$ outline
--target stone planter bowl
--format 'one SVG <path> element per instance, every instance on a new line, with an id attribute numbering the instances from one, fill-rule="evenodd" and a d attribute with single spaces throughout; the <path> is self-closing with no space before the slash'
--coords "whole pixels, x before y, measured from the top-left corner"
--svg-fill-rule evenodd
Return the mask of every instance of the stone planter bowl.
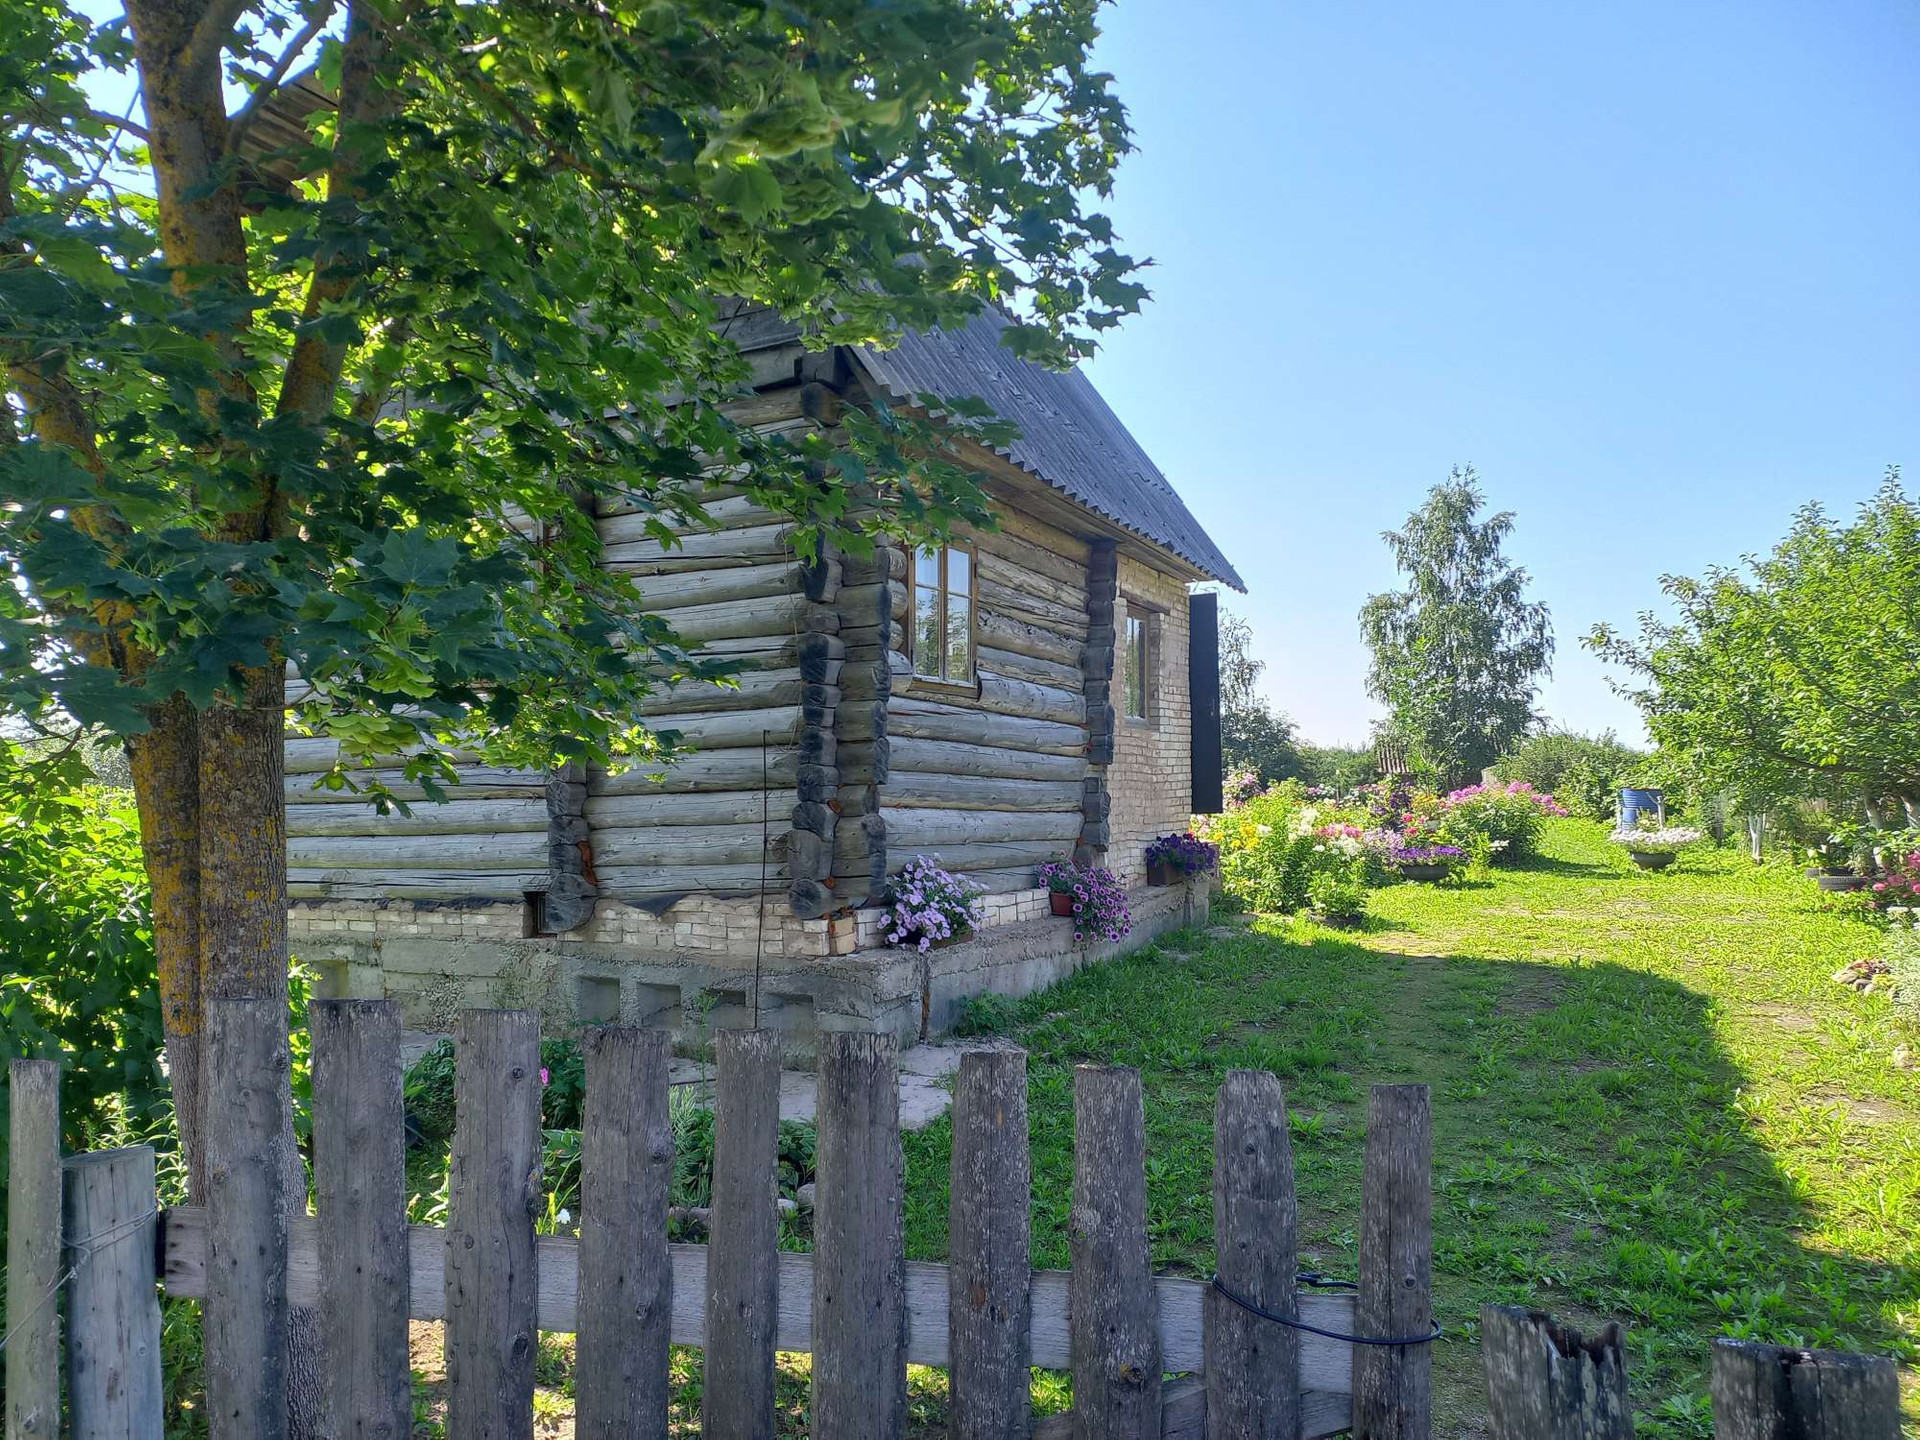
<path id="1" fill-rule="evenodd" d="M 1410 881 L 1433 883 L 1446 879 L 1450 872 L 1451 867 L 1441 864 L 1404 864 L 1397 867 L 1397 873 L 1403 878 Z"/>
<path id="2" fill-rule="evenodd" d="M 1669 851 L 1659 852 L 1630 851 L 1630 857 L 1637 867 L 1647 870 L 1661 870 L 1673 864 L 1677 858 L 1677 853 Z"/>
<path id="3" fill-rule="evenodd" d="M 1820 890 L 1831 893 L 1856 891 L 1868 884 L 1867 877 L 1853 874 L 1828 874 L 1824 873 L 1814 877 Z"/>

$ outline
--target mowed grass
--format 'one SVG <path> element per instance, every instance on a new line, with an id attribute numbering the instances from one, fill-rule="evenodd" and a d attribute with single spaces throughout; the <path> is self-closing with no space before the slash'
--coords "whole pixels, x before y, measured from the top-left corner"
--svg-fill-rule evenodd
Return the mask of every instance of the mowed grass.
<path id="1" fill-rule="evenodd" d="M 1269 917 L 1177 937 L 997 1012 L 1000 1027 L 1030 1051 L 1034 1263 L 1067 1266 L 1074 1065 L 1087 1061 L 1138 1066 L 1144 1074 L 1151 1249 L 1164 1271 L 1204 1276 L 1212 1270 L 1211 1133 L 1214 1091 L 1229 1068 L 1267 1068 L 1284 1079 L 1292 1118 L 1304 1267 L 1353 1274 L 1369 1085 L 1422 1080 L 1433 1086 L 1436 1306 L 1448 1337 L 1436 1347 L 1439 1435 L 1475 1434 L 1485 1413 L 1475 1317 L 1483 1301 L 1539 1305 L 1589 1328 L 1614 1317 L 1629 1326 L 1630 1362 L 1643 1435 L 1710 1436 L 1704 1374 L 1715 1335 L 1896 1353 L 1911 1410 L 1920 1399 L 1912 1369 L 1920 1339 L 1920 1076 L 1895 1067 L 1894 1050 L 1914 1036 L 1888 999 L 1858 995 L 1830 979 L 1839 965 L 1877 950 L 1878 932 L 1836 913 L 1801 876 L 1726 852 L 1695 853 L 1660 875 L 1633 871 L 1592 823 L 1554 822 L 1539 861 L 1481 882 L 1375 891 L 1376 921 L 1362 934 Z M 944 1258 L 950 1125 L 907 1136 L 909 1256 Z"/>

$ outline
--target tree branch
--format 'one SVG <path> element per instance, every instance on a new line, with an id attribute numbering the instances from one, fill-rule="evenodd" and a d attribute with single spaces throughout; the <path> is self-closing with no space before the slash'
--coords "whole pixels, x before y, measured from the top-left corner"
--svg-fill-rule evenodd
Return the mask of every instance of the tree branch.
<path id="1" fill-rule="evenodd" d="M 179 58 L 180 73 L 191 74 L 204 66 L 218 67 L 220 55 L 233 35 L 240 19 L 249 7 L 251 0 L 219 0 L 204 11 L 196 22 Z"/>
<path id="2" fill-rule="evenodd" d="M 328 0 L 296 35 L 232 120 L 228 144 L 229 152 L 239 151 L 243 135 L 269 100 L 280 90 L 293 64 L 309 44 L 322 32 L 333 16 L 336 6 L 335 0 Z"/>
<path id="3" fill-rule="evenodd" d="M 131 119 L 131 114 L 124 116 L 118 116 L 91 107 L 86 113 L 88 117 L 103 125 L 129 134 L 143 143 L 151 143 L 151 135 L 145 127 Z"/>

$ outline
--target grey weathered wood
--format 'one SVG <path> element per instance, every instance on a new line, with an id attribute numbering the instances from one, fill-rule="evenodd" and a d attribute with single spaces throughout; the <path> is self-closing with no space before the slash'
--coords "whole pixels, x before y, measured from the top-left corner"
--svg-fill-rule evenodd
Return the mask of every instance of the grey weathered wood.
<path id="1" fill-rule="evenodd" d="M 1081 1065 L 1075 1074 L 1075 1147 L 1071 1223 L 1072 1286 L 1070 1340 L 1077 1437 L 1082 1440 L 1146 1440 L 1159 1435 L 1163 1367 L 1146 1226 L 1143 1093 L 1137 1069 Z"/>
<path id="2" fill-rule="evenodd" d="M 758 824 L 764 811 L 778 824 L 790 812 L 792 800 L 777 795 L 768 798 L 757 788 L 701 794 L 659 794 L 594 797 L 588 800 L 586 813 L 595 830 L 662 828 L 676 830 L 685 827 L 696 829 L 709 826 Z"/>
<path id="3" fill-rule="evenodd" d="M 1711 1388 L 1716 1440 L 1897 1440 L 1901 1432 L 1900 1401 L 1896 1367 L 1889 1358 L 1849 1353 L 1795 1349 L 1722 1339 L 1713 1345 Z"/>
<path id="4" fill-rule="evenodd" d="M 609 826 L 595 830 L 594 853 L 598 868 L 611 869 L 627 866 L 699 866 L 758 865 L 763 850 L 776 865 L 785 854 L 791 802 L 769 795 L 769 821 L 764 830 L 757 817 L 749 823 L 706 826 L 639 827 Z"/>
<path id="5" fill-rule="evenodd" d="M 548 840 L 544 825 L 538 833 L 318 836 L 290 838 L 287 848 L 289 867 L 359 871 L 461 869 L 517 872 L 544 867 Z"/>
<path id="6" fill-rule="evenodd" d="M 1086 547 L 1084 542 L 1064 546 L 1055 534 L 1048 534 L 1038 541 L 1003 531 L 977 536 L 976 547 L 982 554 L 1002 557 L 1032 573 L 1052 581 L 1068 591 L 1085 584 Z"/>
<path id="7" fill-rule="evenodd" d="M 815 1278 L 813 1304 L 812 1425 L 816 1433 L 855 1440 L 889 1440 L 902 1434 L 905 1421 L 907 1337 L 903 1237 L 903 1161 L 899 1127 L 896 1040 L 890 1035 L 831 1031 L 820 1036 L 814 1227 Z"/>
<path id="8" fill-rule="evenodd" d="M 670 765 L 643 764 L 617 774 L 595 774 L 589 780 L 590 796 L 640 795 L 740 791 L 759 789 L 762 781 L 762 751 L 756 746 L 682 756 Z M 791 746 L 776 746 L 765 757 L 767 783 L 783 788 L 793 785 L 799 763 L 798 752 Z"/>
<path id="9" fill-rule="evenodd" d="M 895 772 L 930 772 L 984 778 L 1079 781 L 1087 775 L 1088 765 L 1083 756 L 1041 754 L 994 745 L 902 738 L 890 742 L 891 769 Z"/>
<path id="10" fill-rule="evenodd" d="M 719 709 L 711 711 L 687 711 L 651 716 L 648 724 L 653 731 L 676 733 L 684 745 L 705 751 L 765 745 L 774 748 L 792 745 L 808 721 L 803 707 L 798 703 L 752 709 Z"/>
<path id="11" fill-rule="evenodd" d="M 897 808 L 885 803 L 879 813 L 885 823 L 889 846 L 904 851 L 952 846 L 1050 840 L 1058 847 L 1070 848 L 1084 821 L 1079 809 L 1052 811 L 1008 811 L 965 809 Z M 883 802 L 890 802 L 891 792 L 882 792 Z"/>
<path id="12" fill-rule="evenodd" d="M 288 831 L 290 837 L 460 834 L 545 833 L 548 813 L 542 799 L 462 800 L 414 805 L 412 815 L 378 814 L 370 804 L 353 805 L 319 804 L 289 806 Z"/>
<path id="13" fill-rule="evenodd" d="M 161 1319 L 155 1282 L 156 1187 L 153 1149 L 143 1146 L 87 1153 L 66 1160 L 64 1170 L 64 1218 L 67 1283 L 67 1367 L 71 1434 L 79 1440 L 160 1440 L 164 1432 L 164 1396 L 161 1365 Z M 210 1414 L 212 1436 L 225 1437 L 243 1433 Z M 285 1434 L 284 1400 L 277 1426 L 260 1431 L 260 1435 Z"/>
<path id="14" fill-rule="evenodd" d="M 1214 1137 L 1214 1225 L 1217 1274 L 1236 1294 L 1272 1313 L 1297 1319 L 1295 1291 L 1297 1228 L 1293 1165 L 1284 1092 L 1278 1079 L 1267 1071 L 1231 1070 L 1217 1095 Z M 1215 1290 L 1207 1304 L 1207 1412 L 1217 1433 L 1256 1440 L 1296 1440 L 1300 1429 L 1298 1331 L 1253 1315 Z"/>
<path id="15" fill-rule="evenodd" d="M 727 601 L 783 596 L 805 590 L 804 571 L 799 564 L 789 559 L 767 564 L 688 571 L 677 574 L 646 576 L 637 581 L 644 606 L 652 612 L 669 612 L 691 606 Z"/>
<path id="16" fill-rule="evenodd" d="M 979 646 L 1077 668 L 1081 665 L 1083 638 L 1022 620 L 983 607 L 976 616 L 976 633 Z"/>
<path id="17" fill-rule="evenodd" d="M 1030 1362 L 1031 1299 L 1029 1206 L 1030 1168 L 1025 1051 L 974 1051 L 962 1056 L 953 1102 L 949 1241 L 950 1431 L 955 1440 L 1025 1440 L 1031 1427 Z"/>
<path id="18" fill-rule="evenodd" d="M 770 1030 L 723 1030 L 714 1037 L 717 1078 L 714 1113 L 714 1164 L 705 1317 L 706 1350 L 702 1402 L 702 1432 L 731 1440 L 768 1440 L 775 1434 L 774 1353 L 780 1302 L 778 1259 L 777 1164 L 780 1038 Z"/>
<path id="19" fill-rule="evenodd" d="M 1371 1091 L 1365 1154 L 1355 1334 L 1372 1337 L 1414 1337 L 1427 1333 L 1432 1321 L 1431 1118 L 1427 1085 L 1375 1085 Z M 1432 1345 L 1404 1346 L 1357 1345 L 1353 1347 L 1354 1434 L 1357 1440 L 1426 1440 L 1432 1429 Z"/>
<path id="20" fill-rule="evenodd" d="M 736 897 L 761 893 L 763 877 L 767 894 L 783 888 L 788 877 L 784 858 L 769 860 L 763 874 L 761 865 L 751 862 L 732 865 L 669 865 L 647 866 L 602 865 L 596 868 L 602 894 L 612 896 L 684 894 L 700 893 Z"/>
<path id="21" fill-rule="evenodd" d="M 445 1268 L 448 1434 L 502 1440 L 530 1436 L 537 1341 L 537 1281 L 533 1219 L 540 1197 L 541 1168 L 539 1019 L 519 1011 L 463 1010 L 456 1031 L 456 1119 L 451 1158 Z"/>
<path id="22" fill-rule="evenodd" d="M 793 528 L 791 522 L 783 522 L 687 534 L 668 543 L 655 539 L 626 541 L 606 546 L 603 552 L 606 568 L 616 571 L 636 571 L 663 559 L 696 560 L 723 558 L 759 563 L 792 555 L 791 535 Z"/>
<path id="23" fill-rule="evenodd" d="M 442 804 L 429 798 L 423 786 L 408 782 L 403 768 L 388 766 L 347 772 L 357 790 L 315 788 L 316 773 L 288 774 L 283 785 L 283 799 L 289 807 L 339 806 L 367 810 L 373 808 L 365 790 L 375 783 L 383 784 L 393 798 L 417 808 Z M 545 803 L 545 778 L 542 773 L 495 767 L 461 767 L 458 785 L 445 791 L 455 797 L 447 803 L 512 800 Z"/>
<path id="24" fill-rule="evenodd" d="M 1626 1367 L 1624 1330 L 1614 1322 L 1589 1340 L 1576 1329 L 1558 1324 L 1543 1311 L 1485 1304 L 1480 1311 L 1483 1360 L 1488 1385 L 1490 1440 L 1632 1440 L 1633 1426 Z"/>
<path id="25" fill-rule="evenodd" d="M 60 1064 L 53 1060 L 14 1058 L 9 1065 L 6 1316 L 5 1409 L 7 1440 L 56 1440 L 60 1423 L 60 1308 L 56 1294 L 62 1270 L 62 1178 L 59 1112 Z"/>
<path id="26" fill-rule="evenodd" d="M 903 697 L 892 700 L 885 711 L 886 733 L 897 737 L 982 744 L 1061 755 L 1084 755 L 1088 737 L 1083 725 L 994 713 L 961 705 Z"/>
<path id="27" fill-rule="evenodd" d="M 538 870 L 491 871 L 451 869 L 330 869 L 306 866 L 288 868 L 289 896 L 303 899 L 401 899 L 460 900 L 483 899 L 519 900 L 526 892 L 543 888 L 550 877 L 542 854 Z"/>
<path id="28" fill-rule="evenodd" d="M 668 1353 L 672 1306 L 672 1270 L 667 1241 L 667 1204 L 675 1154 L 667 1088 L 671 1038 L 668 1031 L 610 1027 L 586 1032 L 586 1089 L 582 1133 L 579 1329 L 576 1372 L 576 1427 L 583 1440 L 641 1440 L 666 1434 L 669 1391 Z"/>
<path id="29" fill-rule="evenodd" d="M 290 1068 L 284 1000 L 277 998 L 212 999 L 207 1006 L 209 1074 L 207 1129 L 210 1229 L 209 1293 L 204 1315 L 207 1410 L 213 1440 L 253 1440 L 287 1435 L 289 1312 L 285 1293 L 289 1215 L 296 1199 L 285 1192 L 287 1170 L 281 1140 L 284 1110 L 289 1101 Z"/>
<path id="30" fill-rule="evenodd" d="M 313 1053 L 313 1159 L 321 1260 L 321 1320 L 335 1436 L 372 1440 L 408 1440 L 412 1423 L 408 1328 L 410 1296 L 400 1018 L 397 1003 L 385 1000 L 322 1000 L 309 1006 Z"/>
<path id="31" fill-rule="evenodd" d="M 1082 808 L 1085 783 L 1079 779 L 1025 781 L 1000 777 L 988 786 L 969 776 L 895 769 L 881 798 L 887 807 L 997 811 L 1070 811 Z"/>
<path id="32" fill-rule="evenodd" d="M 1069 663 L 1027 655 L 990 645 L 982 641 L 976 649 L 976 661 L 983 671 L 1052 688 L 1082 691 L 1086 688 L 1087 674 L 1082 663 Z"/>

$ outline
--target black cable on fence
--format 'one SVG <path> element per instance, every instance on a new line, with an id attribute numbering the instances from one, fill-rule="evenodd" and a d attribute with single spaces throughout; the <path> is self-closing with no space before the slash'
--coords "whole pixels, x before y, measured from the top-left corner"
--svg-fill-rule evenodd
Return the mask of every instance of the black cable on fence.
<path id="1" fill-rule="evenodd" d="M 1369 1337 L 1334 1332 L 1295 1318 L 1283 1316 L 1270 1311 L 1234 1291 L 1215 1273 L 1211 1279 L 1211 1287 L 1235 1305 L 1259 1318 L 1287 1327 L 1341 1342 L 1387 1347 L 1409 1347 L 1429 1344 L 1442 1336 L 1442 1327 L 1435 1321 L 1429 1334 L 1415 1337 Z M 1354 1282 L 1329 1279 L 1316 1273 L 1307 1272 L 1296 1275 L 1296 1281 L 1318 1289 L 1335 1289 L 1354 1290 L 1358 1288 Z"/>

